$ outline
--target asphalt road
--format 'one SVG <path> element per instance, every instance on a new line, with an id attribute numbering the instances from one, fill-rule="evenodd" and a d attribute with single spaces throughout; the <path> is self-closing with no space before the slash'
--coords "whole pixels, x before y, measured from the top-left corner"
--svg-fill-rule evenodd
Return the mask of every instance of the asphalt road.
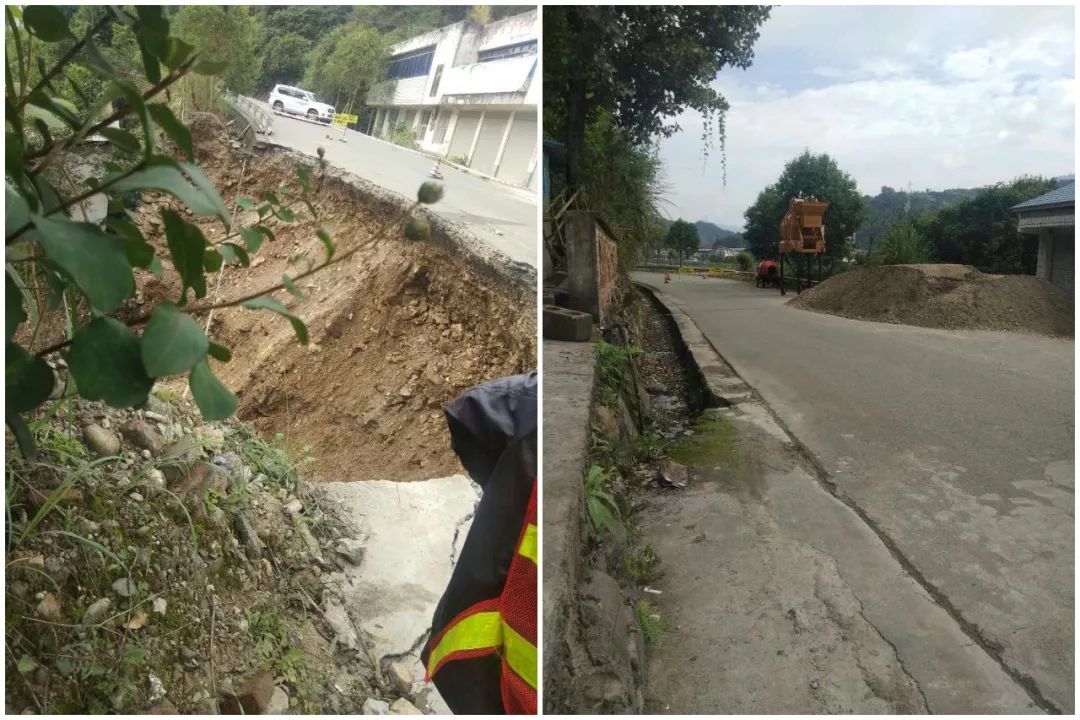
<path id="1" fill-rule="evenodd" d="M 1074 705 L 1074 341 L 1031 335 L 967 331 L 944 331 L 845 319 L 787 307 L 776 290 L 756 289 L 751 283 L 677 276 L 666 286 L 658 273 L 634 273 L 634 279 L 655 286 L 678 299 L 714 347 L 764 399 L 825 470 L 832 481 L 942 605 L 1046 707 L 1070 713 Z"/>
<path id="2" fill-rule="evenodd" d="M 537 192 L 513 187 L 443 164 L 441 171 L 444 178 L 445 196 L 431 209 L 446 220 L 466 226 L 479 240 L 500 251 L 515 261 L 537 267 Z M 434 161 L 427 156 L 353 131 L 346 131 L 345 142 L 341 142 L 342 131 L 336 128 L 329 130 L 327 125 L 282 115 L 273 115 L 274 131 L 269 141 L 312 156 L 320 146 L 325 148 L 328 161 L 334 166 L 357 175 L 381 187 L 413 199 L 421 183 L 425 181 Z M 269 111 L 265 102 L 250 98 Z"/>

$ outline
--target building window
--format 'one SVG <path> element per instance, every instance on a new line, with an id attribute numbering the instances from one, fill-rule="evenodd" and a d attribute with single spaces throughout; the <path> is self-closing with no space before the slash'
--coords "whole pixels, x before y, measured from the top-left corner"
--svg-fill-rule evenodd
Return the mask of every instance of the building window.
<path id="1" fill-rule="evenodd" d="M 429 96 L 433 97 L 437 95 L 443 69 L 444 65 L 440 64 L 436 68 Z"/>
<path id="2" fill-rule="evenodd" d="M 434 46 L 417 51 L 391 58 L 388 69 L 388 79 L 400 79 L 416 77 L 427 75 L 430 69 L 434 53 Z"/>
<path id="3" fill-rule="evenodd" d="M 420 120 L 417 129 L 417 135 L 424 136 L 427 134 L 431 119 L 432 114 L 432 110 L 423 110 L 420 116 Z"/>
<path id="4" fill-rule="evenodd" d="M 535 54 L 537 53 L 537 40 L 531 40 L 524 42 L 480 51 L 478 57 L 478 62 L 485 62 Z"/>

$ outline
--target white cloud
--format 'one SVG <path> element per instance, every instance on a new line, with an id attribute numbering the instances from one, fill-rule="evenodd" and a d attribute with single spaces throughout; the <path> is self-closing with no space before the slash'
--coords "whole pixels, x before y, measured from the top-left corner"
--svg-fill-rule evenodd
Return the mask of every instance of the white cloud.
<path id="1" fill-rule="evenodd" d="M 666 163 L 671 214 L 739 228 L 743 213 L 764 187 L 774 181 L 786 162 L 807 148 L 832 155 L 857 181 L 861 191 L 874 194 L 884 185 L 918 188 L 971 187 L 1010 179 L 1022 174 L 1056 174 L 1072 172 L 1074 161 L 1074 57 L 1071 8 L 1050 8 L 1058 14 L 1038 13 L 1040 24 L 1007 8 L 978 8 L 993 16 L 979 22 L 969 17 L 966 27 L 982 27 L 983 37 L 965 36 L 963 41 L 942 41 L 936 30 L 853 57 L 845 36 L 833 43 L 834 56 L 851 58 L 846 64 L 826 58 L 798 66 L 799 58 L 816 54 L 820 43 L 803 40 L 809 49 L 803 53 L 787 34 L 782 41 L 763 35 L 757 51 L 758 64 L 767 65 L 767 52 L 778 52 L 807 78 L 824 78 L 824 87 L 792 87 L 774 63 L 766 80 L 749 73 L 723 72 L 714 84 L 732 104 L 727 120 L 727 187 L 722 187 L 719 157 L 709 158 L 702 172 L 701 119 L 693 112 L 678 118 L 684 132 L 661 143 L 661 156 Z M 785 8 L 776 11 L 785 28 L 802 27 L 812 34 L 850 10 L 849 23 L 866 22 L 874 8 L 830 8 L 824 20 L 814 14 L 827 8 Z M 939 24 L 953 8 L 881 8 L 898 27 L 884 36 L 894 37 L 906 28 L 924 27 L 933 16 Z M 918 25 L 900 10 L 909 10 L 920 18 Z M 866 46 L 865 36 L 879 33 L 863 33 L 854 43 Z"/>

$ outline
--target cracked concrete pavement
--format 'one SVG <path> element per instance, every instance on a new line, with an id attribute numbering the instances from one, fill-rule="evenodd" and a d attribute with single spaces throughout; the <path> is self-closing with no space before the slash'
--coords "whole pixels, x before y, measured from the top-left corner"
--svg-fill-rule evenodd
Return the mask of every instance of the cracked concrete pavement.
<path id="1" fill-rule="evenodd" d="M 811 459 L 755 393 L 714 350 L 674 297 L 661 293 L 713 392 L 732 404 L 706 412 L 729 429 L 723 461 L 696 462 L 690 467 L 691 485 L 685 490 L 660 493 L 651 500 L 643 533 L 660 558 L 664 576 L 655 586 L 663 592 L 655 601 L 670 626 L 661 646 L 653 651 L 649 665 L 649 708 L 656 713 L 1039 713 L 1043 710 L 1026 688 L 1004 669 L 996 656 L 971 638 L 968 631 L 910 572 L 896 552 L 857 511 L 835 495 Z"/>
<path id="2" fill-rule="evenodd" d="M 1074 422 L 1073 341 L 1014 333 L 936 330 L 847 319 L 790 308 L 775 291 L 757 289 L 750 283 L 674 276 L 669 286 L 655 273 L 635 273 L 633 278 L 657 288 L 691 316 L 703 334 L 759 394 L 807 453 L 812 471 L 884 542 L 902 567 L 961 628 L 967 644 L 977 647 L 1043 710 L 1072 712 L 1074 687 Z M 922 609 L 898 606 L 905 614 Z M 918 669 L 920 660 L 904 663 Z"/>
<path id="3" fill-rule="evenodd" d="M 412 671 L 414 703 L 427 712 L 450 713 L 432 684 L 425 684 L 419 655 L 428 634 L 434 609 L 446 586 L 463 545 L 480 495 L 479 488 L 463 474 L 417 482 L 374 481 L 334 482 L 323 485 L 330 499 L 339 504 L 342 518 L 353 524 L 352 537 L 362 540 L 365 554 L 359 566 L 347 566 L 332 578 L 333 596 L 323 609 L 340 642 L 372 657 L 385 670 L 391 662 L 402 662 Z"/>

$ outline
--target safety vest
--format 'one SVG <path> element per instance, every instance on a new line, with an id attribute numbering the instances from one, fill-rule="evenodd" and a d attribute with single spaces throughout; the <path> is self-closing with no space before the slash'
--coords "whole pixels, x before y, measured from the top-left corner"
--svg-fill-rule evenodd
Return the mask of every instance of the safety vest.
<path id="1" fill-rule="evenodd" d="M 492 656 L 499 657 L 501 667 L 499 681 L 503 707 L 507 714 L 537 714 L 537 635 L 538 581 L 537 484 L 533 478 L 530 500 L 502 591 L 498 596 L 474 604 L 459 613 L 429 641 L 426 650 L 426 679 L 430 681 L 449 663 L 472 660 Z"/>

